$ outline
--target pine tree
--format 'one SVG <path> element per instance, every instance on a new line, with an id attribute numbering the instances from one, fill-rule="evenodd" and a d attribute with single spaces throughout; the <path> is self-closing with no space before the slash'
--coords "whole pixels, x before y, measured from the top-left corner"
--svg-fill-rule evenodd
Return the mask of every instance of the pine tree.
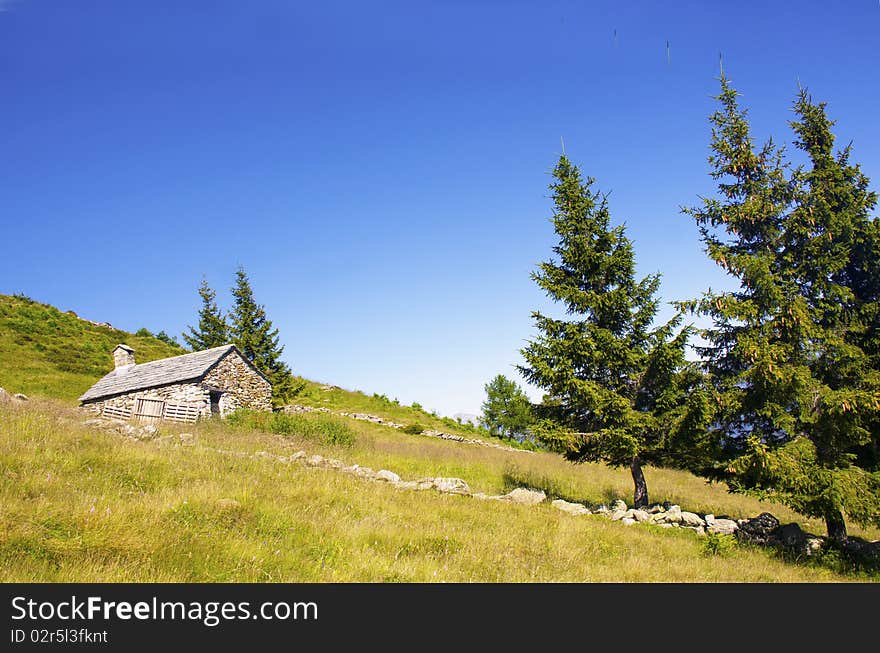
<path id="1" fill-rule="evenodd" d="M 199 311 L 199 320 L 198 329 L 189 326 L 189 333 L 182 334 L 184 341 L 194 351 L 199 351 L 223 345 L 229 343 L 229 330 L 226 319 L 216 303 L 216 294 L 209 286 L 207 280 L 203 277 L 198 292 L 202 302 L 202 307 Z"/>
<path id="2" fill-rule="evenodd" d="M 858 167 L 849 165 L 849 148 L 834 156 L 832 128 L 823 108 L 802 91 L 794 107 L 798 119 L 790 123 L 799 138 L 794 144 L 808 155 L 810 165 L 792 170 L 782 150 L 769 141 L 755 152 L 745 111 L 739 109 L 736 92 L 722 75 L 719 110 L 712 115 L 712 174 L 719 182 L 720 199 L 705 199 L 701 206 L 685 210 L 697 221 L 709 256 L 741 283 L 737 292 L 708 293 L 685 306 L 712 319 L 712 326 L 702 333 L 708 344 L 700 349 L 716 398 L 711 430 L 721 456 L 708 475 L 725 480 L 733 491 L 750 492 L 783 502 L 801 513 L 825 519 L 828 536 L 835 542 L 846 541 L 845 515 L 862 524 L 880 523 L 880 480 L 875 463 L 859 466 L 859 458 L 870 460 L 870 450 L 876 451 L 880 384 L 878 373 L 878 298 L 876 272 L 880 257 L 878 222 L 867 215 L 876 201 Z"/>
<path id="3" fill-rule="evenodd" d="M 279 345 L 278 329 L 273 329 L 272 322 L 267 318 L 264 306 L 256 304 L 251 284 L 242 266 L 236 272 L 236 282 L 232 289 L 234 302 L 231 314 L 231 324 L 230 333 L 232 341 L 247 359 L 266 375 L 273 384 L 273 394 L 277 397 L 284 397 L 292 381 L 290 368 L 280 359 L 284 347 Z"/>
<path id="4" fill-rule="evenodd" d="M 482 405 L 483 423 L 492 435 L 500 437 L 512 437 L 516 435 L 525 435 L 534 421 L 530 402 L 526 394 L 516 382 L 507 378 L 503 375 L 499 374 L 484 386 L 487 396 L 486 400 Z"/>
<path id="5" fill-rule="evenodd" d="M 658 328 L 651 328 L 658 309 L 659 275 L 651 275 L 636 281 L 633 247 L 622 226 L 611 227 L 607 198 L 592 190 L 593 178 L 582 181 L 580 171 L 563 154 L 553 172 L 554 182 L 550 185 L 554 207 L 552 221 L 560 242 L 553 250 L 560 260 L 541 263 L 532 277 L 551 299 L 562 304 L 571 320 L 555 319 L 535 311 L 532 315 L 541 334 L 521 351 L 527 365 L 518 367 L 526 380 L 548 392 L 538 410 L 549 422 L 543 438 L 572 461 L 599 461 L 630 468 L 634 483 L 634 506 L 648 506 L 648 491 L 641 465 L 669 462 L 674 425 L 684 404 L 686 384 L 684 353 L 689 329 L 676 332 L 681 316 Z"/>

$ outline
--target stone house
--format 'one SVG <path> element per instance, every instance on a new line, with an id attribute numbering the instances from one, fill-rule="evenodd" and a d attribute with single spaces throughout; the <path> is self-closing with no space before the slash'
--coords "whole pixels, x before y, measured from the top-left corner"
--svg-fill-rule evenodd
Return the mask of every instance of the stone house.
<path id="1" fill-rule="evenodd" d="M 134 350 L 120 343 L 113 351 L 115 369 L 102 378 L 79 398 L 83 408 L 107 417 L 153 422 L 162 419 L 176 421 L 193 422 L 201 417 L 224 416 L 241 407 L 258 410 L 271 410 L 271 385 L 267 378 L 232 344 L 135 365 Z"/>

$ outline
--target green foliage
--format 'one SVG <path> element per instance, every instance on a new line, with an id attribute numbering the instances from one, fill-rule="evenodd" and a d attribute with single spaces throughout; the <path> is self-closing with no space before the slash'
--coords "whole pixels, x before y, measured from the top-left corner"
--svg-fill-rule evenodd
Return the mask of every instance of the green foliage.
<path id="1" fill-rule="evenodd" d="M 326 415 L 314 414 L 290 414 L 278 412 L 272 412 L 239 410 L 228 416 L 227 421 L 234 425 L 257 429 L 267 432 L 283 435 L 295 435 L 320 444 L 350 447 L 356 442 L 356 434 L 346 422 L 338 418 Z"/>
<path id="2" fill-rule="evenodd" d="M 199 351 L 228 344 L 230 338 L 229 327 L 223 314 L 216 303 L 216 294 L 208 284 L 207 279 L 203 277 L 198 293 L 202 301 L 202 306 L 199 311 L 199 319 L 198 328 L 190 326 L 189 333 L 183 333 L 184 340 L 193 351 Z"/>
<path id="3" fill-rule="evenodd" d="M 0 294 L 0 386 L 12 391 L 75 400 L 98 379 L 113 369 L 112 349 L 121 342 L 135 348 L 137 362 L 145 362 L 186 353 L 179 345 L 165 343 L 142 331 L 135 334 L 95 324 L 79 318 L 71 311 L 61 312 L 57 308 L 25 298 Z"/>
<path id="4" fill-rule="evenodd" d="M 736 538 L 731 535 L 727 535 L 710 532 L 707 532 L 702 543 L 702 553 L 707 556 L 727 556 L 733 553 L 736 543 Z"/>
<path id="5" fill-rule="evenodd" d="M 232 290 L 234 302 L 230 315 L 231 319 L 230 335 L 233 342 L 248 360 L 249 360 L 269 378 L 273 385 L 273 397 L 283 399 L 291 389 L 292 377 L 290 368 L 280 359 L 284 347 L 279 344 L 278 329 L 273 328 L 272 322 L 267 318 L 264 306 L 256 303 L 250 282 L 243 268 L 239 267 L 236 273 L 236 282 Z"/>
<path id="6" fill-rule="evenodd" d="M 582 179 L 580 171 L 563 154 L 553 171 L 552 198 L 554 205 L 552 220 L 559 241 L 553 250 L 559 259 L 541 263 L 532 277 L 551 299 L 561 304 L 571 319 L 556 319 L 536 311 L 532 314 L 540 334 L 521 351 L 527 365 L 518 367 L 527 381 L 547 391 L 542 404 L 536 409 L 540 417 L 555 423 L 555 427 L 539 426 L 544 441 L 573 461 L 604 461 L 612 465 L 638 467 L 642 462 L 672 463 L 673 424 L 679 426 L 694 375 L 685 375 L 684 350 L 690 329 L 677 331 L 680 315 L 658 329 L 651 326 L 657 312 L 659 275 L 635 279 L 634 249 L 622 226 L 612 227 L 607 198 L 592 190 L 593 178 Z"/>
<path id="7" fill-rule="evenodd" d="M 504 438 L 510 438 L 516 435 L 526 435 L 534 421 L 531 404 L 526 394 L 517 383 L 499 374 L 484 386 L 487 396 L 486 400 L 482 405 L 483 422 L 491 435 Z"/>
<path id="8" fill-rule="evenodd" d="M 402 429 L 403 432 L 409 434 L 418 435 L 423 433 L 425 429 L 423 425 L 419 423 L 413 423 L 406 426 Z"/>
<path id="9" fill-rule="evenodd" d="M 816 104 L 802 89 L 794 104 L 795 147 L 804 153 L 809 164 L 793 168 L 772 140 L 755 150 L 744 110 L 739 109 L 736 92 L 722 76 L 719 110 L 712 115 L 712 177 L 718 180 L 719 197 L 704 199 L 701 205 L 685 210 L 698 223 L 708 256 L 741 284 L 736 292 L 707 293 L 700 299 L 682 303 L 683 307 L 712 319 L 712 326 L 701 333 L 708 344 L 699 348 L 709 378 L 709 419 L 704 415 L 698 420 L 711 424 L 709 443 L 719 460 L 705 472 L 712 478 L 725 480 L 733 491 L 774 498 L 807 515 L 824 517 L 833 538 L 845 537 L 844 515 L 861 524 L 880 523 L 880 475 L 877 453 L 880 442 L 880 320 L 880 221 L 869 216 L 877 198 L 857 165 L 849 164 L 850 148 L 834 154 L 834 137 L 824 104 Z"/>
<path id="10" fill-rule="evenodd" d="M 166 343 L 167 344 L 175 346 L 180 346 L 175 337 L 168 334 L 163 330 L 153 335 L 156 339 Z"/>

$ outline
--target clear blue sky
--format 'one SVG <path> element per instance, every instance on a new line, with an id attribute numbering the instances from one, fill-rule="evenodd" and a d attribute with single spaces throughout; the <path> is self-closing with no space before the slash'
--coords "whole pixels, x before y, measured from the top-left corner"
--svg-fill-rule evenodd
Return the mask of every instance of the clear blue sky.
<path id="1" fill-rule="evenodd" d="M 640 273 L 663 272 L 663 299 L 683 299 L 725 282 L 702 252 L 695 227 L 678 209 L 715 190 L 705 165 L 720 55 L 751 116 L 756 135 L 791 142 L 787 121 L 798 80 L 828 104 L 841 144 L 854 140 L 854 157 L 879 187 L 880 161 L 878 33 L 880 16 L 878 0 L 771 2 L 533 2 L 454 0 L 439 2 L 154 2 L 0 0 L 0 293 L 19 293 L 131 331 L 141 327 L 178 334 L 196 318 L 198 283 L 204 273 L 226 306 L 236 265 L 243 264 L 282 337 L 285 358 L 296 372 L 312 379 L 416 402 L 445 414 L 479 411 L 485 381 L 500 372 L 514 377 L 520 349 L 533 334 L 530 311 L 547 303 L 528 275 L 554 244 L 547 185 L 564 136 L 566 153 L 610 195 L 612 214 L 634 238 Z"/>

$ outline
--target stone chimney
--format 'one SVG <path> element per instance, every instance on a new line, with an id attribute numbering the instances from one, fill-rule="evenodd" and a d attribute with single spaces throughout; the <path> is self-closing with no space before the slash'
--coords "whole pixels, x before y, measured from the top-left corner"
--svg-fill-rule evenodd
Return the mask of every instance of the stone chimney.
<path id="1" fill-rule="evenodd" d="M 134 350 L 125 344 L 120 344 L 112 351 L 113 355 L 115 367 L 118 371 L 121 368 L 126 368 L 135 364 Z"/>

